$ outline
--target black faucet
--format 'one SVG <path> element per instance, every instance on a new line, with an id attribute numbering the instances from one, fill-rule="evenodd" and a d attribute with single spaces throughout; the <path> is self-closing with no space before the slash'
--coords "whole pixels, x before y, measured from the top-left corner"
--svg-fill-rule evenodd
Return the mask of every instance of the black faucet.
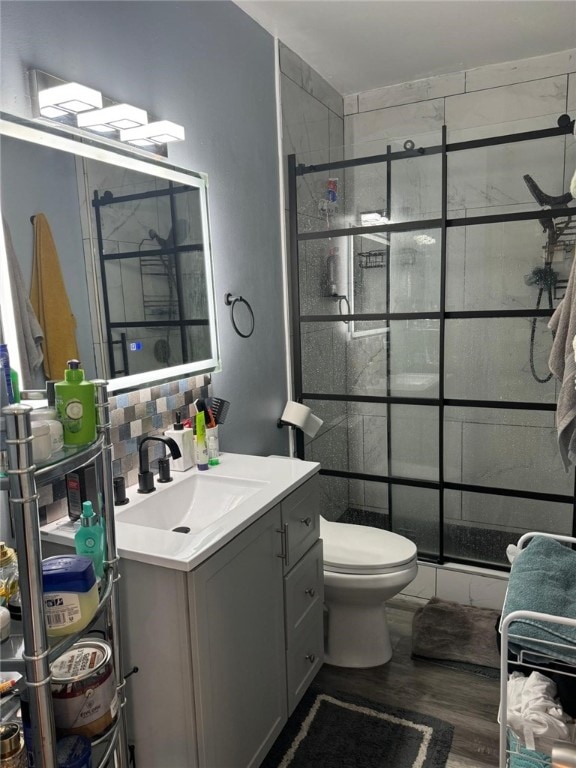
<path id="1" fill-rule="evenodd" d="M 138 493 L 149 493 L 155 490 L 154 481 L 154 476 L 149 467 L 149 460 L 147 450 L 143 451 L 143 447 L 147 441 L 154 440 L 164 443 L 168 448 L 173 459 L 177 459 L 181 457 L 181 453 L 177 443 L 172 438 L 157 436 L 147 436 L 139 442 L 139 458 Z M 171 479 L 169 471 L 169 460 L 165 455 L 164 459 L 159 459 L 159 467 L 160 469 L 159 482 L 169 482 Z"/>

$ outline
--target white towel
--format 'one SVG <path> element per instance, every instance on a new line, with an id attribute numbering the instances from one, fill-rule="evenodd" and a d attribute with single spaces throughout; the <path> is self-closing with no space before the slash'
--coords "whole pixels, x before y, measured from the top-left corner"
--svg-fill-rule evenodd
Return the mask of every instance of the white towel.
<path id="1" fill-rule="evenodd" d="M 8 267 L 8 271 L 13 304 L 20 362 L 20 387 L 26 389 L 45 388 L 45 377 L 43 369 L 43 360 L 42 343 L 45 338 L 28 296 L 28 288 L 25 283 L 18 260 L 15 253 L 9 227 L 3 217 L 3 225 Z"/>
<path id="2" fill-rule="evenodd" d="M 572 343 L 576 333 L 576 257 L 573 262 L 565 294 L 550 320 L 548 326 L 555 334 L 549 361 L 549 369 L 561 382 L 557 405 L 556 422 L 559 449 L 565 469 L 568 473 L 571 464 L 576 462 L 576 364 Z"/>
<path id="3" fill-rule="evenodd" d="M 557 690 L 556 685 L 552 680 L 537 672 L 532 672 L 528 678 L 515 671 L 508 679 L 507 688 L 507 722 L 514 732 L 524 743 L 531 750 L 535 749 L 535 738 L 567 739 L 569 735 L 567 724 L 571 720 L 556 700 Z"/>

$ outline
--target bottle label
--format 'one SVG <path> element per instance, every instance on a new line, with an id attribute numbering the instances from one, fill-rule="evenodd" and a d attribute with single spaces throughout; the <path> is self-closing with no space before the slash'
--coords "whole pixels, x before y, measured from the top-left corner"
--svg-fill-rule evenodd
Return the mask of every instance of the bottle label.
<path id="1" fill-rule="evenodd" d="M 65 415 L 64 425 L 67 430 L 72 433 L 80 432 L 82 428 L 83 406 L 79 400 L 75 399 L 69 401 L 65 404 L 64 411 L 64 417 Z"/>
<path id="2" fill-rule="evenodd" d="M 44 601 L 46 620 L 48 629 L 58 629 L 72 625 L 78 622 L 81 617 L 81 609 L 79 597 L 76 593 L 64 593 L 53 592 L 44 594 Z"/>

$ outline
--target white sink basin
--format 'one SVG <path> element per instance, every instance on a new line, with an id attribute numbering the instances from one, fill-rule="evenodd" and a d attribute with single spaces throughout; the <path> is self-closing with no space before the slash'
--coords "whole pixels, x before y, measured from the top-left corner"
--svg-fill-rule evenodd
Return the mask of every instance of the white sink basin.
<path id="1" fill-rule="evenodd" d="M 134 494 L 132 503 L 125 509 L 116 508 L 116 519 L 118 523 L 127 523 L 155 529 L 185 533 L 197 533 L 212 524 L 268 485 L 268 481 L 196 474 L 188 477 L 180 482 L 168 485 L 158 485 L 156 490 L 149 494 Z"/>

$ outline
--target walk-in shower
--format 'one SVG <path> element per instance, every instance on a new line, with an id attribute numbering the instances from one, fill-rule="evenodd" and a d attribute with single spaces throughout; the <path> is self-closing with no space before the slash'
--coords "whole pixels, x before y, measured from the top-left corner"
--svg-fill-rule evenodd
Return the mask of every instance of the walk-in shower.
<path id="1" fill-rule="evenodd" d="M 294 376 L 294 394 L 325 422 L 313 440 L 297 434 L 297 455 L 321 462 L 324 517 L 387 528 L 414 540 L 423 559 L 505 567 L 505 547 L 529 530 L 575 533 L 574 472 L 565 473 L 559 454 L 554 420 L 559 383 L 547 375 L 552 338 L 547 323 L 566 286 L 574 254 L 573 201 L 564 193 L 575 155 L 572 120 L 565 115 L 543 129 L 449 142 L 447 133 L 390 140 L 381 145 L 345 147 L 337 162 L 318 157 L 289 157 L 289 195 Z"/>

